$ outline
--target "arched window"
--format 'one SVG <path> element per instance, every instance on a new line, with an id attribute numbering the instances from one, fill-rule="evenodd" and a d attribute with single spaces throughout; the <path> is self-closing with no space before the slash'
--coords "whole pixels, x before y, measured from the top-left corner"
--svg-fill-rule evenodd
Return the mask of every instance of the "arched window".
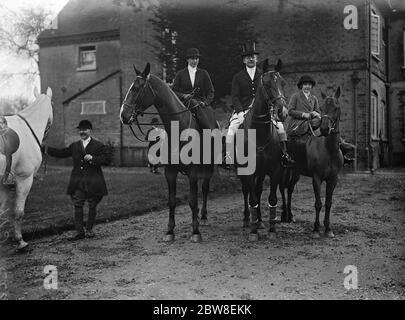
<path id="1" fill-rule="evenodd" d="M 379 106 L 379 111 L 378 128 L 379 138 L 383 140 L 387 140 L 388 136 L 387 135 L 387 109 L 386 104 L 384 100 L 381 100 L 381 102 Z"/>

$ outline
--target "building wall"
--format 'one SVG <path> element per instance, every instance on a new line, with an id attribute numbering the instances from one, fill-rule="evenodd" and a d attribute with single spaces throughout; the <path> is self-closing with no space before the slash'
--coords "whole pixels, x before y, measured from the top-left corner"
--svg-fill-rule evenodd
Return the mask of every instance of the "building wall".
<path id="1" fill-rule="evenodd" d="M 119 58 L 119 40 L 105 41 L 95 43 L 93 42 L 88 44 L 96 44 L 97 48 L 96 58 L 97 64 L 97 70 L 93 71 L 77 71 L 78 63 L 78 44 L 74 44 L 59 46 L 48 46 L 40 49 L 40 58 L 41 87 L 45 88 L 49 85 L 53 91 L 54 113 L 54 122 L 49 137 L 49 143 L 57 145 L 65 143 L 65 122 L 62 102 L 73 95 L 112 72 L 120 69 Z M 120 107 L 118 102 L 117 108 Z"/>

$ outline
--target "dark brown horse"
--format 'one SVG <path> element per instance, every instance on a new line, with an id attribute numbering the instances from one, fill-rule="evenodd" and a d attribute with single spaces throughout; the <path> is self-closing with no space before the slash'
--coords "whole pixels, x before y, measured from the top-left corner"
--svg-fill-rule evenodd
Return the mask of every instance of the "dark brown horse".
<path id="1" fill-rule="evenodd" d="M 214 115 L 211 108 L 203 108 L 198 106 L 192 110 L 186 108 L 176 95 L 165 82 L 150 73 L 150 65 L 148 62 L 143 72 L 139 71 L 134 67 L 137 76 L 128 91 L 120 111 L 120 119 L 125 125 L 130 125 L 136 121 L 138 115 L 143 115 L 145 110 L 152 105 L 156 107 L 165 127 L 169 144 L 168 154 L 170 159 L 172 154 L 180 151 L 180 149 L 187 143 L 179 141 L 179 137 L 173 139 L 180 143 L 178 148 L 171 144 L 172 138 L 171 126 L 172 122 L 178 122 L 179 133 L 191 128 L 200 133 L 203 126 L 210 129 L 218 128 Z M 203 205 L 201 211 L 201 222 L 207 222 L 207 199 L 209 188 L 210 180 L 213 174 L 214 168 L 214 164 L 198 164 L 203 162 L 184 164 L 178 156 L 179 161 L 171 161 L 165 165 L 165 176 L 167 181 L 169 196 L 169 217 L 168 230 L 164 238 L 165 241 L 174 241 L 176 197 L 176 184 L 177 176 L 179 172 L 186 174 L 189 180 L 189 203 L 192 213 L 192 235 L 191 240 L 195 242 L 201 241 L 201 237 L 199 229 L 198 204 L 198 183 L 199 179 L 203 179 L 202 189 L 203 195 Z M 199 121 L 197 122 L 193 114 L 197 116 Z"/>
<path id="2" fill-rule="evenodd" d="M 274 239 L 275 233 L 277 199 L 277 188 L 279 185 L 282 171 L 280 142 L 276 126 L 275 117 L 283 121 L 287 115 L 286 99 L 283 93 L 284 80 L 279 73 L 282 65 L 281 59 L 278 61 L 275 70 L 268 70 L 268 60 L 266 59 L 262 65 L 263 73 L 254 102 L 250 110 L 247 114 L 243 126 L 244 130 L 253 129 L 256 133 L 256 167 L 254 173 L 250 175 L 239 175 L 242 185 L 242 189 L 244 196 L 245 207 L 244 214 L 244 227 L 251 226 L 249 241 L 258 241 L 258 228 L 263 226 L 261 217 L 260 204 L 261 195 L 263 190 L 263 182 L 267 175 L 270 179 L 270 193 L 268 198 L 269 216 L 269 237 Z M 245 137 L 248 135 L 245 131 Z"/>
<path id="3" fill-rule="evenodd" d="M 328 96 L 322 95 L 325 100 L 323 107 L 320 128 L 321 136 L 310 135 L 291 142 L 289 146 L 290 151 L 296 163 L 293 168 L 286 169 L 283 175 L 283 183 L 280 187 L 283 201 L 283 208 L 282 221 L 286 222 L 290 222 L 294 219 L 291 210 L 291 201 L 293 190 L 301 175 L 312 177 L 312 181 L 315 197 L 315 207 L 316 215 L 313 233 L 314 238 L 320 238 L 319 229 L 320 225 L 319 216 L 322 207 L 321 194 L 321 186 L 323 181 L 326 181 L 325 217 L 324 219 L 325 235 L 328 237 L 335 237 L 330 227 L 330 213 L 332 202 L 332 196 L 338 180 L 338 174 L 343 165 L 343 156 L 339 146 L 340 142 L 339 124 L 341 111 L 338 99 L 340 96 L 340 86 L 333 96 Z M 285 204 L 285 188 L 288 188 L 288 202 Z"/>

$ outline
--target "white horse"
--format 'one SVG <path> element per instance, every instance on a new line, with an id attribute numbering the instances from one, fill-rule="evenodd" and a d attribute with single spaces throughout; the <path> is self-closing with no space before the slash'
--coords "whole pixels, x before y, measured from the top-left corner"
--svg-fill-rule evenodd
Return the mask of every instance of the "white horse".
<path id="1" fill-rule="evenodd" d="M 14 208 L 14 228 L 15 238 L 18 243 L 17 250 L 21 250 L 28 246 L 28 243 L 23 240 L 22 235 L 21 228 L 26 200 L 32 186 L 34 176 L 40 167 L 42 160 L 42 155 L 40 145 L 44 137 L 45 133 L 49 128 L 53 121 L 52 98 L 52 90 L 48 87 L 46 94 L 39 94 L 37 87 L 34 90 L 35 101 L 31 104 L 15 115 L 6 117 L 8 127 L 12 129 L 18 134 L 20 142 L 19 148 L 12 156 L 12 165 L 11 170 L 16 182 L 16 190 Z M 0 186 L 0 213 L 5 212 L 8 195 L 8 191 L 4 188 Z M 4 173 L 6 162 L 6 157 L 0 154 L 0 176 Z"/>

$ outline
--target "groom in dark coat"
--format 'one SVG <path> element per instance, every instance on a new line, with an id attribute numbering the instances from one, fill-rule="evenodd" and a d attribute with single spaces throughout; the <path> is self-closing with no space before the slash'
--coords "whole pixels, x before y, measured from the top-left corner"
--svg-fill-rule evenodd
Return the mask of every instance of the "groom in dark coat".
<path id="1" fill-rule="evenodd" d="M 73 167 L 67 191 L 73 201 L 75 212 L 75 227 L 76 231 L 71 240 L 77 240 L 86 237 L 91 237 L 95 236 L 92 230 L 96 216 L 96 208 L 104 196 L 108 194 L 101 166 L 109 163 L 110 157 L 104 145 L 97 140 L 91 137 L 92 125 L 90 121 L 86 120 L 81 120 L 78 127 L 81 140 L 74 142 L 65 148 L 59 149 L 46 146 L 43 147 L 45 153 L 51 156 L 61 158 L 73 157 Z M 89 206 L 89 211 L 86 229 L 84 229 L 83 214 L 83 208 L 86 200 Z"/>

